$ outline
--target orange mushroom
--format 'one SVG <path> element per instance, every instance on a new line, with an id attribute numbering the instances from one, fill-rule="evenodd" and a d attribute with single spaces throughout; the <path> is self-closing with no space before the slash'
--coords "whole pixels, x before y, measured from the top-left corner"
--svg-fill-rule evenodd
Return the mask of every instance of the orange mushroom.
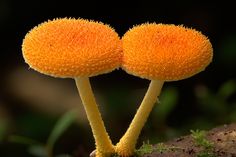
<path id="1" fill-rule="evenodd" d="M 110 27 L 100 22 L 96 22 L 82 19 L 61 18 L 46 22 L 45 22 L 34 28 L 26 35 L 22 45 L 23 57 L 30 67 L 42 73 L 56 77 L 67 78 L 74 78 L 82 100 L 89 121 L 92 129 L 96 144 L 97 156 L 100 157 L 106 156 L 114 152 L 114 149 L 111 141 L 106 131 L 91 88 L 88 77 L 110 72 L 120 66 L 122 54 L 121 53 L 121 42 L 117 33 Z"/>
<path id="2" fill-rule="evenodd" d="M 116 146 L 116 152 L 121 156 L 125 157 L 133 154 L 138 137 L 157 99 L 159 95 L 164 82 L 167 81 L 176 81 L 190 77 L 204 70 L 212 60 L 213 54 L 212 46 L 208 38 L 196 30 L 187 28 L 183 26 L 179 26 L 164 24 L 156 24 L 154 23 L 150 24 L 146 24 L 138 25 L 129 30 L 122 38 L 123 44 L 123 56 L 122 67 L 127 73 L 151 80 L 148 90 L 138 110 L 127 131 Z"/>

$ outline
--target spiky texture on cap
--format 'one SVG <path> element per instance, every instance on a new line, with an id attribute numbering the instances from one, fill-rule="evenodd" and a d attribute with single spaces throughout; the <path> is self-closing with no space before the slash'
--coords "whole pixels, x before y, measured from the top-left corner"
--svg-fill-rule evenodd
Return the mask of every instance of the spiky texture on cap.
<path id="1" fill-rule="evenodd" d="M 165 24 L 150 24 L 146 24 L 138 25 L 129 30 L 122 38 L 123 44 L 123 67 L 128 73 L 144 78 L 156 80 L 171 81 L 184 79 L 192 76 L 201 71 L 205 69 L 208 64 L 212 61 L 213 53 L 212 45 L 206 36 L 195 30 L 187 28 L 182 26 L 178 26 Z"/>
<path id="2" fill-rule="evenodd" d="M 110 27 L 100 22 L 96 22 L 82 19 L 60 18 L 62 19 L 55 19 L 51 21 L 45 22 L 34 28 L 26 35 L 22 46 L 23 56 L 25 60 L 30 66 L 32 68 L 42 73 L 57 77 L 74 77 L 85 76 L 87 77 L 109 72 L 120 66 L 122 54 L 121 53 L 121 42 L 117 33 Z"/>

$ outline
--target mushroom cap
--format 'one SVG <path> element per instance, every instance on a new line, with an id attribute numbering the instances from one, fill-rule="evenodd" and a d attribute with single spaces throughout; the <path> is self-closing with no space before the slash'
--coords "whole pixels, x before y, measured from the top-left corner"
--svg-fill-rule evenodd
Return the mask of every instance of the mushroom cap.
<path id="1" fill-rule="evenodd" d="M 23 57 L 30 67 L 42 73 L 56 77 L 68 78 L 81 77 L 89 77 L 109 72 L 119 67 L 121 63 L 122 51 L 121 41 L 117 33 L 110 27 L 100 22 L 96 22 L 82 19 L 61 18 L 45 22 L 33 28 L 25 37 L 22 45 Z"/>
<path id="2" fill-rule="evenodd" d="M 122 67 L 127 73 L 144 78 L 152 80 L 174 81 L 184 79 L 192 76 L 199 72 L 204 70 L 208 64 L 212 61 L 213 53 L 212 45 L 206 36 L 197 31 L 193 29 L 187 28 L 181 25 L 180 26 L 176 26 L 172 24 L 156 24 L 154 23 L 150 24 L 146 24 L 138 25 L 129 30 L 122 38 L 123 44 L 123 52 Z"/>

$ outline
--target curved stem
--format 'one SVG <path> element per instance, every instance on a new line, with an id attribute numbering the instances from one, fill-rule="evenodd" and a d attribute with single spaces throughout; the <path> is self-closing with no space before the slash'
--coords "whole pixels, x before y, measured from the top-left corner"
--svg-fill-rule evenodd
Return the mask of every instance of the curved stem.
<path id="1" fill-rule="evenodd" d="M 116 153 L 117 153 L 121 156 L 129 156 L 133 154 L 137 140 L 144 125 L 154 105 L 157 100 L 164 82 L 165 81 L 153 80 L 152 80 L 146 93 L 144 98 L 131 123 L 128 129 L 124 135 L 116 146 Z"/>
<path id="2" fill-rule="evenodd" d="M 96 145 L 96 148 L 97 156 L 101 157 L 106 156 L 114 152 L 114 148 L 107 132 L 106 131 L 102 118 L 95 100 L 91 87 L 89 80 L 89 78 L 85 77 L 81 77 L 79 78 L 75 78 L 76 83 L 81 99 L 83 104 L 92 130 Z"/>

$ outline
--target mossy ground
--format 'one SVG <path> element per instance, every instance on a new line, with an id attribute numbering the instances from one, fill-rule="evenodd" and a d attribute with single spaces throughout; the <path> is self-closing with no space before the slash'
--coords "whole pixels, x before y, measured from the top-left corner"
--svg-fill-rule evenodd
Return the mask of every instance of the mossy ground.
<path id="1" fill-rule="evenodd" d="M 197 131 L 191 131 L 190 135 L 178 138 L 167 142 L 154 145 L 149 144 L 148 142 L 143 144 L 140 148 L 135 151 L 134 157 L 190 157 L 232 157 L 236 156 L 236 124 L 229 125 L 225 125 L 221 127 L 216 128 L 208 132 L 196 130 Z M 118 157 L 117 155 L 112 157 Z"/>

